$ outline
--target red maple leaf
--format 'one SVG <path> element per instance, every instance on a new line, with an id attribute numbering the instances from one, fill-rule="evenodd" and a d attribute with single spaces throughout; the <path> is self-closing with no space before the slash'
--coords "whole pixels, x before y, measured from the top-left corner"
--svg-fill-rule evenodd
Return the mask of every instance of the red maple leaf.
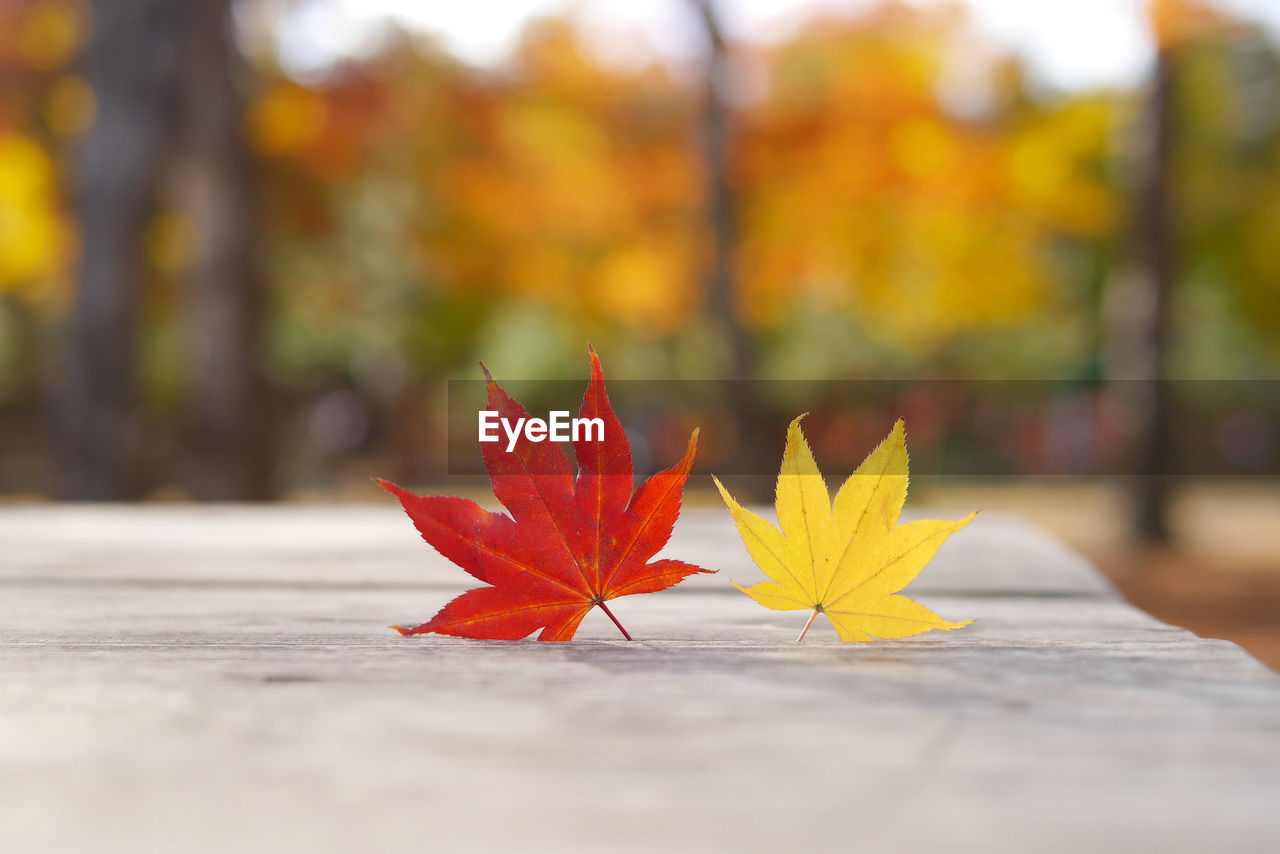
<path id="1" fill-rule="evenodd" d="M 694 430 L 683 458 L 676 465 L 649 478 L 635 493 L 630 446 L 608 399 L 599 359 L 591 350 L 592 374 L 578 417 L 604 421 L 603 442 L 584 429 L 573 443 L 578 466 L 576 479 L 571 473 L 567 457 L 557 442 L 530 442 L 523 432 L 510 453 L 505 441 L 481 443 L 494 494 L 511 515 L 486 511 L 470 500 L 457 497 L 415 495 L 383 479 L 377 482 L 398 498 L 421 536 L 441 554 L 487 585 L 470 590 L 448 603 L 432 620 L 412 628 L 394 627 L 403 634 L 437 633 L 471 638 L 518 640 L 540 628 L 539 641 L 570 641 L 591 608 L 600 607 L 629 641 L 630 636 L 605 603 L 623 595 L 655 592 L 677 584 L 690 574 L 711 572 L 678 560 L 649 561 L 667 542 L 680 509 L 682 491 L 695 453 L 698 431 Z M 510 423 L 529 414 L 496 383 L 486 368 L 488 407 Z"/>

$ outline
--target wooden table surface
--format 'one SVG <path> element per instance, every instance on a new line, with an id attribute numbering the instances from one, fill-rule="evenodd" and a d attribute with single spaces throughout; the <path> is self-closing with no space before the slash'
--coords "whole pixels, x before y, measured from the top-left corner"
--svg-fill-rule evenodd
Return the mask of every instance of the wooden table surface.
<path id="1" fill-rule="evenodd" d="M 1234 646 L 1165 625 L 1125 604 L 1079 556 L 1014 520 L 984 516 L 949 542 L 911 590 L 946 618 L 980 620 L 966 629 L 896 642 L 841 644 L 822 620 L 801 646 L 793 641 L 806 615 L 765 611 L 729 585 L 759 578 L 724 511 L 686 511 L 668 552 L 721 571 L 669 591 L 610 603 L 638 642 L 627 643 L 597 610 L 570 645 L 399 637 L 388 624 L 425 620 L 471 580 L 421 542 L 395 507 L 9 507 L 0 518 L 0 852 L 53 852 L 680 851 L 915 852 L 1280 851 L 1280 678 Z"/>

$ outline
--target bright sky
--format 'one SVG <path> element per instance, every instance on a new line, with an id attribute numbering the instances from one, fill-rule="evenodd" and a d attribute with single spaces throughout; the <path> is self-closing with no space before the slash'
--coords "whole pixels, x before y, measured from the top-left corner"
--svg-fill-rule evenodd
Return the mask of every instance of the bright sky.
<path id="1" fill-rule="evenodd" d="M 409 28 L 436 34 L 449 49 L 472 63 L 490 64 L 505 56 L 530 18 L 574 9 L 591 29 L 617 37 L 607 41 L 625 53 L 625 44 L 647 44 L 648 50 L 680 60 L 696 56 L 702 45 L 687 0 L 361 0 L 312 0 L 287 16 L 276 41 L 285 66 L 302 73 L 322 67 L 341 55 L 358 52 L 382 22 L 394 20 Z M 1049 85 L 1069 89 L 1136 82 L 1143 74 L 1151 56 L 1141 12 L 1148 0 L 958 0 L 970 13 L 977 32 L 1025 56 L 1038 76 Z M 791 24 L 818 9 L 855 13 L 875 0 L 718 0 L 722 16 L 732 36 L 758 41 L 785 36 Z M 1267 22 L 1273 31 L 1280 34 L 1280 0 L 1218 0 L 1218 6 Z M 936 6 L 948 0 L 909 0 L 914 6 Z"/>

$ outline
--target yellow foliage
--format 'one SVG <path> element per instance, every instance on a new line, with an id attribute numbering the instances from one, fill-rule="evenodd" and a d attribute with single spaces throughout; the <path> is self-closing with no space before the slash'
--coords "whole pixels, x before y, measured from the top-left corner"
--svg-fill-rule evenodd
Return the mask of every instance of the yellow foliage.
<path id="1" fill-rule="evenodd" d="M 832 500 L 800 427 L 801 415 L 790 424 L 777 487 L 778 528 L 738 504 L 716 479 L 716 484 L 730 510 L 749 553 L 770 580 L 739 589 L 765 607 L 776 610 L 808 610 L 826 615 L 843 641 L 867 641 L 908 637 L 935 629 L 954 630 L 972 622 L 950 622 L 898 592 L 916 578 L 949 535 L 969 525 L 977 513 L 960 520 L 921 520 L 898 524 L 908 488 L 908 457 L 902 420 L 846 481 Z"/>
<path id="2" fill-rule="evenodd" d="M 600 264 L 588 295 L 603 316 L 615 318 L 632 327 L 663 333 L 674 332 L 679 321 L 690 312 L 697 284 L 690 275 L 692 260 L 676 246 L 633 246 L 622 246 L 607 256 Z"/>
<path id="3" fill-rule="evenodd" d="M 0 290 L 12 289 L 34 301 L 45 297 L 50 278 L 59 272 L 61 260 L 67 246 L 67 238 L 56 207 L 54 164 L 41 147 L 24 135 L 0 135 Z"/>
<path id="4" fill-rule="evenodd" d="M 316 143 L 326 128 L 328 113 L 326 103 L 318 92 L 283 82 L 272 87 L 251 104 L 248 119 L 248 134 L 250 143 L 257 152 L 269 157 L 295 155 L 307 150 Z"/>
<path id="5" fill-rule="evenodd" d="M 912 179 L 923 181 L 944 180 L 953 176 L 957 165 L 957 149 L 955 137 L 939 120 L 924 117 L 912 117 L 891 128 L 889 145 L 892 158 L 902 171 Z"/>
<path id="6" fill-rule="evenodd" d="M 66 65 L 82 40 L 86 14 L 79 3 L 68 0 L 45 2 L 31 5 L 18 22 L 16 43 L 18 55 L 29 67 L 42 71 L 53 71 Z"/>
<path id="7" fill-rule="evenodd" d="M 924 358 L 958 335 L 1043 320 L 1063 282 L 1050 254 L 1053 243 L 1065 237 L 1089 241 L 1107 236 L 1117 225 L 1119 202 L 1102 169 L 1112 137 L 1113 103 L 1103 98 L 1078 97 L 1061 107 L 1022 106 L 988 121 L 969 121 L 947 113 L 936 93 L 944 71 L 940 60 L 955 22 L 949 18 L 890 7 L 856 20 L 833 20 L 811 28 L 772 55 L 767 96 L 750 108 L 741 159 L 744 231 L 740 251 L 744 310 L 753 325 L 768 328 L 786 321 L 789 306 L 801 295 L 818 308 L 850 312 L 871 335 Z"/>

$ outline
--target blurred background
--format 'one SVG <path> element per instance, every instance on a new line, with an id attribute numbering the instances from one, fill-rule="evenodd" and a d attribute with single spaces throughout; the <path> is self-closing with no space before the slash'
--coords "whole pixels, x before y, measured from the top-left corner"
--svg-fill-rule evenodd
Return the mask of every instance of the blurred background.
<path id="1" fill-rule="evenodd" d="M 587 340 L 600 351 L 611 379 L 727 380 L 716 406 L 733 429 L 703 437 L 726 469 L 767 472 L 780 456 L 779 420 L 815 407 L 817 456 L 831 472 L 856 459 L 905 411 L 915 450 L 946 445 L 955 417 L 906 391 L 871 420 L 813 403 L 811 381 L 1026 381 L 1041 389 L 1014 423 L 991 418 L 961 446 L 974 460 L 1012 449 L 1025 468 L 943 467 L 914 482 L 920 502 L 1014 508 L 1086 550 L 1139 605 L 1200 632 L 1235 638 L 1280 662 L 1280 443 L 1280 4 L 1267 0 L 859 0 L 483 0 L 464 5 L 372 0 L 0 0 L 0 495 L 4 500 L 375 499 L 370 473 L 424 486 L 449 480 L 447 381 L 476 378 L 479 358 L 501 379 L 583 379 Z"/>

